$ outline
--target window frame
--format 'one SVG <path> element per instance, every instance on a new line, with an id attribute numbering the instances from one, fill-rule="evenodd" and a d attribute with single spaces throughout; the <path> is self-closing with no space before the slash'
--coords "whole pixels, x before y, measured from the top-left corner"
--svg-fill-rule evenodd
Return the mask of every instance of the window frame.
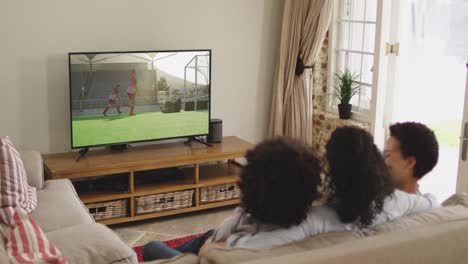
<path id="1" fill-rule="evenodd" d="M 329 29 L 328 52 L 327 82 L 326 105 L 326 111 L 337 114 L 338 110 L 336 104 L 332 103 L 330 99 L 329 93 L 333 87 L 334 78 L 337 68 L 337 52 L 345 50 L 337 46 L 342 42 L 341 41 L 342 34 L 340 34 L 339 23 L 350 23 L 371 24 L 375 24 L 377 30 L 378 23 L 376 16 L 376 21 L 371 21 L 351 19 L 340 19 L 340 16 L 343 11 L 341 6 L 346 4 L 346 0 L 334 0 L 334 8 L 335 12 L 333 12 L 332 21 Z M 373 78 L 372 83 L 361 83 L 370 89 L 371 93 L 369 104 L 369 109 L 357 111 L 356 109 L 352 109 L 352 114 L 351 119 L 362 122 L 371 123 L 372 119 L 372 102 L 375 96 L 373 87 L 375 82 L 373 73 Z M 372 52 L 362 50 L 360 53 L 372 56 L 372 61 L 375 61 L 376 54 L 375 53 L 375 48 L 377 43 L 374 42 L 374 47 Z M 365 35 L 365 31 L 363 31 L 363 38 Z M 376 29 L 375 34 L 379 34 Z"/>

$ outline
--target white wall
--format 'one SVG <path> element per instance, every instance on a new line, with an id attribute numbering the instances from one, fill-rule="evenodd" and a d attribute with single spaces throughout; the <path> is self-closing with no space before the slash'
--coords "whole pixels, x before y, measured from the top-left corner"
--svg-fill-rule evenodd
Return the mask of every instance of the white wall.
<path id="1" fill-rule="evenodd" d="M 0 135 L 10 135 L 19 148 L 36 149 L 45 153 L 66 151 L 70 150 L 69 133 L 68 70 L 67 53 L 73 51 L 101 51 L 209 48 L 213 49 L 212 66 L 212 116 L 224 119 L 224 135 L 235 135 L 253 142 L 261 140 L 266 134 L 272 86 L 280 34 L 283 0 L 84 0 L 76 1 L 54 0 L 29 1 L 17 0 L 2 0 L 0 12 Z"/>

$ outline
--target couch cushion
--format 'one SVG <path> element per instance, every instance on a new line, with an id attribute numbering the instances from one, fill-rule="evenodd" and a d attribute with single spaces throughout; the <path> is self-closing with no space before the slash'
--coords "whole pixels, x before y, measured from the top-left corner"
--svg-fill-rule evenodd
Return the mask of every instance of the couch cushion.
<path id="1" fill-rule="evenodd" d="M 443 206 L 462 205 L 468 208 L 468 193 L 464 192 L 460 192 L 460 193 L 453 194 L 452 196 L 445 200 L 442 204 Z"/>
<path id="2" fill-rule="evenodd" d="M 37 191 L 38 200 L 38 204 L 36 209 L 31 214 L 38 223 L 39 225 L 46 233 L 52 231 L 80 224 L 93 223 L 95 222 L 91 215 L 89 214 L 87 209 L 78 197 L 74 188 L 69 179 L 62 179 L 58 180 L 49 180 L 45 182 L 45 189 Z"/>
<path id="3" fill-rule="evenodd" d="M 266 250 L 238 249 L 230 249 L 222 248 L 212 245 L 207 246 L 201 255 L 201 263 L 205 264 L 212 263 L 237 263 L 256 259 L 260 259 L 289 254 L 327 247 L 347 241 L 354 240 L 364 237 L 364 234 L 358 231 L 356 232 L 340 232 L 323 234 L 300 241 L 272 249 Z"/>
<path id="4" fill-rule="evenodd" d="M 362 231 L 367 235 L 373 235 L 397 231 L 400 230 L 413 228 L 417 226 L 427 225 L 431 225 L 461 220 L 468 219 L 468 194 L 464 193 L 460 193 L 454 195 L 443 203 L 444 207 L 434 209 L 417 213 L 396 219 L 392 221 L 382 224 L 370 227 Z"/>
<path id="5" fill-rule="evenodd" d="M 5 248 L 11 263 L 41 263 L 66 264 L 67 262 L 65 257 L 47 237 L 37 224 L 35 220 L 23 209 L 19 207 L 5 207 L 0 209 L 1 211 L 2 209 L 1 220 L 8 225 L 2 225 L 2 233 L 4 234 Z M 3 218 L 8 215 L 8 219 Z M 9 211 L 6 213 L 2 212 L 4 211 Z"/>
<path id="6" fill-rule="evenodd" d="M 28 214 L 35 208 L 37 203 L 36 188 L 29 186 L 23 162 L 19 153 L 15 148 L 9 137 L 0 137 L 0 207 L 6 207 L 10 206 L 15 207 L 19 207 L 25 210 Z"/>
<path id="7" fill-rule="evenodd" d="M 44 174 L 43 163 L 42 158 L 39 152 L 35 151 L 19 151 L 25 167 L 27 178 L 28 183 L 39 190 L 44 187 Z"/>
<path id="8" fill-rule="evenodd" d="M 124 263 L 137 263 L 136 253 L 119 238 L 118 235 L 102 224 L 92 223 L 94 224 L 82 224 L 46 233 L 49 238 L 67 258 L 70 264 L 76 263 L 78 264 L 95 263 L 104 264 L 117 262 Z"/>
<path id="9" fill-rule="evenodd" d="M 425 226 L 468 219 L 468 194 L 464 193 L 460 193 L 454 195 L 442 204 L 446 206 L 427 211 L 418 213 L 404 217 L 379 225 L 367 228 L 360 232 L 353 233 L 349 232 L 324 234 L 295 243 L 269 250 L 228 249 L 225 249 L 214 246 L 209 246 L 206 251 L 201 255 L 201 263 L 236 263 L 248 260 L 259 259 L 309 250 L 327 247 L 341 243 L 345 241 L 361 238 L 365 236 L 371 236 L 400 230 L 409 229 L 419 226 Z"/>
<path id="10" fill-rule="evenodd" d="M 468 258 L 468 221 L 465 220 L 435 225 L 420 226 L 416 228 L 407 230 L 402 230 L 395 232 L 346 242 L 330 247 L 318 250 L 314 250 L 272 258 L 255 261 L 244 262 L 244 264 L 282 264 L 286 263 L 291 264 L 340 264 L 344 263 L 349 264 L 392 264 L 396 263 L 401 264 L 409 264 L 420 263 L 429 264 L 452 263 L 466 263 Z"/>

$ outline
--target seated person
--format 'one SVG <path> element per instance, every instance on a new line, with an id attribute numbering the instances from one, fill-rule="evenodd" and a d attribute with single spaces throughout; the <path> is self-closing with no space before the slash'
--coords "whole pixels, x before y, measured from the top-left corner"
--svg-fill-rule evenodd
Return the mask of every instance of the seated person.
<path id="1" fill-rule="evenodd" d="M 406 122 L 402 123 L 397 123 L 390 126 L 390 137 L 385 141 L 384 155 L 385 161 L 389 170 L 392 180 L 397 188 L 408 193 L 419 194 L 418 185 L 418 181 L 424 177 L 428 173 L 436 166 L 438 159 L 438 143 L 433 131 L 423 124 L 412 122 Z M 434 196 L 430 194 L 425 194 L 426 197 L 436 200 Z"/>
<path id="2" fill-rule="evenodd" d="M 437 203 L 426 197 L 408 193 L 395 189 L 381 153 L 373 142 L 373 137 L 367 132 L 357 127 L 343 127 L 335 130 L 326 146 L 326 158 L 329 169 L 327 183 L 330 197 L 325 205 L 311 208 L 307 214 L 307 218 L 300 224 L 287 228 L 276 229 L 269 232 L 260 231 L 256 233 L 231 232 L 230 236 L 219 237 L 214 233 L 214 241 L 226 240 L 225 246 L 246 248 L 265 249 L 304 239 L 311 236 L 329 232 L 350 231 L 372 225 L 380 224 L 409 214 L 438 207 Z M 230 222 L 225 225 L 224 230 L 231 226 Z"/>
<path id="3" fill-rule="evenodd" d="M 242 170 L 240 177 L 239 187 L 241 191 L 241 206 L 235 209 L 234 215 L 224 221 L 222 225 L 213 231 L 209 231 L 199 238 L 194 239 L 175 249 L 170 248 L 158 241 L 151 242 L 144 246 L 143 257 L 145 261 L 157 259 L 171 258 L 182 253 L 191 253 L 198 254 L 201 247 L 212 234 L 218 241 L 227 239 L 229 243 L 236 244 L 237 235 L 241 236 L 274 230 L 278 228 L 287 228 L 299 224 L 305 219 L 313 201 L 319 198 L 318 188 L 321 182 L 321 171 L 320 162 L 309 148 L 297 141 L 285 138 L 276 138 L 259 144 L 246 154 L 247 164 Z M 270 241 L 266 240 L 261 243 L 263 247 L 270 247 Z"/>

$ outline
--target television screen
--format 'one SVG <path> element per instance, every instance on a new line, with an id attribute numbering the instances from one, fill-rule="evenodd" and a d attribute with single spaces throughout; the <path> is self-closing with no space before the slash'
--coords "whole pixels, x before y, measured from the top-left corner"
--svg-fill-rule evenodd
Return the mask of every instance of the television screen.
<path id="1" fill-rule="evenodd" d="M 207 135 L 209 130 L 210 110 L 210 76 L 211 50 L 184 50 L 180 51 L 121 52 L 87 53 L 69 53 L 71 132 L 71 148 L 78 148 L 183 137 Z"/>

